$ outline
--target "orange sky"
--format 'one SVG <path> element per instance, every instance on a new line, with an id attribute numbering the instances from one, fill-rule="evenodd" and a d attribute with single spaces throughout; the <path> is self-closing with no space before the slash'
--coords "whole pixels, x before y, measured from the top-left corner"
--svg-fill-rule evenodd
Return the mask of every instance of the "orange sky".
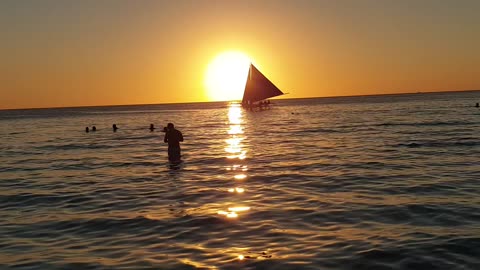
<path id="1" fill-rule="evenodd" d="M 219 53 L 229 50 L 241 51 L 250 56 L 260 68 L 280 89 L 290 93 L 286 98 L 456 90 L 480 89 L 480 15 L 480 1 L 448 1 L 436 0 L 414 1 L 223 1 L 120 1 L 0 1 L 0 32 L 2 36 L 0 47 L 0 109 L 17 108 L 185 102 L 207 101 L 208 95 L 204 85 L 205 71 L 210 61 Z"/>

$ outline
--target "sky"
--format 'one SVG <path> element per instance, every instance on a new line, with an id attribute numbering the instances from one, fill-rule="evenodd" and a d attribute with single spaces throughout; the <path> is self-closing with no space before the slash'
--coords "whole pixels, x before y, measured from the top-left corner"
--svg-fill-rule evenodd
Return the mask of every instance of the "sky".
<path id="1" fill-rule="evenodd" d="M 0 109 L 133 104 L 145 104 L 212 101 L 204 82 L 206 69 L 216 55 L 226 51 L 239 51 L 248 55 L 261 71 L 291 98 L 443 91 L 480 89 L 480 1 L 452 0 L 393 1 L 345 0 L 333 1 L 311 0 L 242 0 L 143 1 L 101 0 L 67 1 L 2 0 L 0 6 Z"/>

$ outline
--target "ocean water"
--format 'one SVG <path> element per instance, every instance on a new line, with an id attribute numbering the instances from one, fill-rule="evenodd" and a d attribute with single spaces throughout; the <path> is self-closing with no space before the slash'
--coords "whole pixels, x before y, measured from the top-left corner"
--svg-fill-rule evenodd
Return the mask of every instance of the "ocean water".
<path id="1" fill-rule="evenodd" d="M 232 103 L 209 103 L 0 111 L 0 269 L 480 269 L 480 109 L 473 107 L 480 99 L 480 91 L 400 95 L 284 100 L 277 100 L 269 110 L 249 112 Z M 169 165 L 161 127 L 172 121 L 186 138 L 182 146 L 183 164 Z M 98 131 L 86 133 L 84 127 L 96 125 Z M 152 122 L 158 129 L 152 132 L 147 129 Z M 121 129 L 112 133 L 112 123 Z"/>

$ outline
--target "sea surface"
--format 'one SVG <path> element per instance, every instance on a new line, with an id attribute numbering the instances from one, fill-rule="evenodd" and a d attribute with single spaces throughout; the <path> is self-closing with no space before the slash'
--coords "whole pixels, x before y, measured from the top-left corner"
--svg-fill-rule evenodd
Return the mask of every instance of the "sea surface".
<path id="1" fill-rule="evenodd" d="M 0 111 L 0 269 L 480 269 L 480 109 L 473 107 L 480 97 L 479 91 L 308 99 L 274 100 L 270 110 L 246 111 L 233 102 L 18 110 Z M 162 128 L 170 121 L 185 135 L 182 145 L 183 164 L 168 163 Z M 86 133 L 85 127 L 97 126 L 97 131 Z M 148 128 L 152 122 L 158 128 L 152 132 Z M 112 132 L 112 123 L 119 127 L 118 132 Z"/>

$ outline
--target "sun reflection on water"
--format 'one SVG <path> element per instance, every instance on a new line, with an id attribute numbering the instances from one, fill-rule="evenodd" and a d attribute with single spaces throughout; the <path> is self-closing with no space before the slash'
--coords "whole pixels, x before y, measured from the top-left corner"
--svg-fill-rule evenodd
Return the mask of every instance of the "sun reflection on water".
<path id="1" fill-rule="evenodd" d="M 229 192 L 234 193 L 234 192 L 239 193 L 243 193 L 245 191 L 244 188 L 238 187 L 234 188 L 232 188 L 228 189 Z"/>
<path id="2" fill-rule="evenodd" d="M 235 175 L 234 178 L 237 180 L 241 180 L 246 178 L 247 176 L 244 174 L 237 174 L 239 175 Z"/>
<path id="3" fill-rule="evenodd" d="M 245 165 L 239 165 L 235 164 L 237 165 L 232 165 L 226 168 L 227 171 L 237 171 L 235 170 L 247 171 L 248 169 L 249 168 Z"/>
<path id="4" fill-rule="evenodd" d="M 241 114 L 241 110 L 237 111 L 241 107 L 232 106 L 236 104 L 231 105 L 229 111 L 230 129 L 228 130 L 229 138 L 225 140 L 227 144 L 225 151 L 230 155 L 226 155 L 228 159 L 245 159 L 247 151 L 244 148 L 242 142 L 245 138 L 241 136 L 243 133 L 243 128 L 241 124 L 242 123 Z"/>
<path id="5" fill-rule="evenodd" d="M 231 103 L 230 105 L 228 114 L 229 122 L 230 125 L 238 125 L 242 124 L 242 110 L 239 103 Z"/>
<path id="6" fill-rule="evenodd" d="M 246 138 L 243 129 L 243 112 L 239 104 L 235 103 L 231 103 L 229 106 L 228 115 L 228 122 L 229 128 L 227 132 L 228 137 L 225 141 L 227 146 L 224 149 L 226 153 L 226 158 L 231 161 L 229 165 L 224 168 L 228 171 L 234 171 L 238 173 L 232 174 L 232 178 L 234 186 L 228 189 L 228 192 L 233 195 L 238 196 L 245 193 L 246 191 L 244 187 L 238 186 L 238 183 L 245 182 L 237 180 L 244 180 L 248 177 L 245 172 L 248 171 L 248 166 L 244 163 L 247 156 L 247 151 L 243 142 Z M 246 206 L 242 206 L 242 203 L 234 203 L 237 205 L 233 207 L 231 206 L 226 209 L 228 210 L 220 210 L 216 213 L 230 219 L 234 219 L 238 218 L 240 214 L 250 210 L 250 207 Z"/>
<path id="7" fill-rule="evenodd" d="M 243 130 L 241 126 L 242 125 L 231 125 L 229 131 L 228 129 L 228 134 L 231 135 L 243 134 Z"/>
<path id="8" fill-rule="evenodd" d="M 228 208 L 229 211 L 234 212 L 239 212 L 246 211 L 250 210 L 250 207 L 244 206 L 242 207 L 232 207 Z"/>

